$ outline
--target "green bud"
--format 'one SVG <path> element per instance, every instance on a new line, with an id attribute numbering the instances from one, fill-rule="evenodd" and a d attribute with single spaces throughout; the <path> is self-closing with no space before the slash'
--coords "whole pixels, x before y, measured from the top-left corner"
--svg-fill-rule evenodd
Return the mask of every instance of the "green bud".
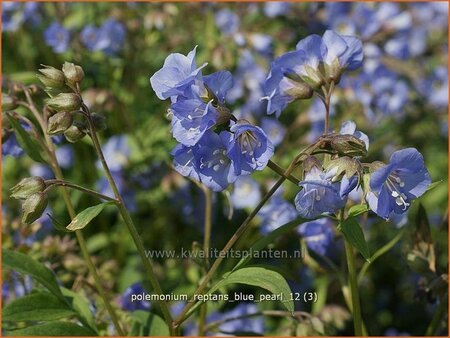
<path id="1" fill-rule="evenodd" d="M 84 73 L 83 69 L 79 66 L 74 64 L 74 63 L 65 62 L 62 68 L 63 73 L 68 83 L 73 85 L 82 81 L 84 77 Z"/>
<path id="2" fill-rule="evenodd" d="M 11 197 L 17 199 L 27 199 L 31 195 L 38 192 L 42 192 L 46 188 L 46 184 L 43 178 L 39 177 L 29 177 L 23 179 L 11 189 Z"/>
<path id="3" fill-rule="evenodd" d="M 54 109 L 58 111 L 72 111 L 80 109 L 81 105 L 81 99 L 77 94 L 71 93 L 61 93 L 47 101 L 47 105 Z"/>
<path id="4" fill-rule="evenodd" d="M 106 130 L 107 126 L 106 124 L 106 120 L 105 116 L 94 112 L 91 115 L 95 128 L 100 131 Z"/>
<path id="5" fill-rule="evenodd" d="M 286 94 L 287 94 L 295 99 L 307 99 L 311 98 L 313 94 L 313 90 L 312 89 L 307 83 L 300 80 L 301 81 L 297 81 L 287 78 L 286 77 L 285 82 L 289 87 L 290 88 L 285 89 Z"/>
<path id="6" fill-rule="evenodd" d="M 64 133 L 64 135 L 68 142 L 75 143 L 83 138 L 86 134 L 84 130 L 84 126 L 80 123 L 78 121 L 74 121 L 74 122 Z"/>
<path id="7" fill-rule="evenodd" d="M 2 94 L 2 111 L 9 111 L 15 109 L 17 106 L 16 100 L 7 94 L 3 93 Z"/>
<path id="8" fill-rule="evenodd" d="M 64 75 L 62 71 L 50 66 L 43 66 L 46 67 L 38 70 L 42 74 L 37 74 L 38 79 L 43 83 L 45 87 L 53 89 L 59 89 L 64 87 L 65 85 L 65 79 Z"/>
<path id="9" fill-rule="evenodd" d="M 305 65 L 305 69 L 307 74 L 306 76 L 304 75 L 301 76 L 302 80 L 306 82 L 313 90 L 317 90 L 321 88 L 321 87 L 325 82 L 319 69 L 317 70 L 316 70 L 311 67 L 307 65 Z"/>
<path id="10" fill-rule="evenodd" d="M 48 198 L 46 193 L 40 192 L 36 192 L 28 197 L 24 202 L 22 206 L 22 223 L 30 224 L 39 218 L 42 214 L 47 206 L 48 202 Z"/>
<path id="11" fill-rule="evenodd" d="M 336 84 L 338 84 L 340 80 L 341 75 L 344 69 L 340 66 L 338 58 L 336 58 L 332 63 L 331 65 L 325 64 L 324 66 L 324 70 L 327 82 L 329 83 L 333 82 Z"/>
<path id="12" fill-rule="evenodd" d="M 335 182 L 340 180 L 344 175 L 348 178 L 352 177 L 357 173 L 360 178 L 362 171 L 361 163 L 357 160 L 347 156 L 343 156 L 332 160 L 328 163 L 326 167 L 327 171 L 335 170 L 335 172 L 332 181 Z"/>
<path id="13" fill-rule="evenodd" d="M 47 133 L 50 135 L 60 134 L 64 132 L 72 125 L 73 121 L 73 117 L 71 113 L 67 112 L 59 112 L 49 118 L 48 123 Z"/>
<path id="14" fill-rule="evenodd" d="M 367 151 L 365 143 L 354 136 L 346 134 L 347 135 L 335 134 L 329 134 L 321 137 L 321 141 L 320 148 L 324 149 L 337 154 L 340 156 L 348 156 L 352 157 L 357 156 L 363 156 L 367 155 Z"/>

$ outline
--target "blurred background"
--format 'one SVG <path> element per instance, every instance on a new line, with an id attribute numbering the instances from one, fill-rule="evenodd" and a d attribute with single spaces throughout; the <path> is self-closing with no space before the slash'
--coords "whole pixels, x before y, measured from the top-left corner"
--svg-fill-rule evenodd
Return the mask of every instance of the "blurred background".
<path id="1" fill-rule="evenodd" d="M 448 6 L 447 2 L 381 3 L 150 3 L 2 2 L 2 91 L 7 93 L 13 82 L 38 83 L 35 73 L 41 64 L 60 68 L 64 61 L 74 62 L 84 68 L 83 97 L 92 110 L 105 116 L 108 128 L 101 135 L 104 152 L 147 249 L 180 250 L 203 240 L 204 195 L 197 186 L 171 169 L 171 150 L 176 143 L 171 137 L 167 111 L 169 103 L 160 101 L 150 87 L 149 79 L 161 66 L 170 53 L 179 52 L 185 55 L 197 45 L 197 64 L 208 63 L 205 73 L 226 69 L 233 73 L 234 85 L 227 98 L 227 104 L 236 116 L 245 118 L 263 128 L 276 146 L 274 161 L 285 167 L 300 150 L 321 135 L 325 113 L 321 101 L 314 99 L 291 103 L 278 119 L 267 115 L 262 87 L 272 60 L 287 51 L 294 50 L 297 42 L 311 33 L 322 34 L 327 29 L 360 37 L 364 45 L 365 60 L 361 69 L 344 75 L 332 98 L 332 128 L 338 132 L 342 122 L 352 119 L 370 140 L 368 161 L 387 160 L 395 150 L 415 146 L 423 155 L 433 182 L 443 181 L 413 205 L 404 217 L 385 222 L 371 215 L 360 220 L 372 253 L 406 229 L 391 250 L 374 262 L 361 281 L 362 312 L 370 335 L 423 335 L 439 303 L 439 299 L 430 289 L 431 279 L 409 264 L 407 258 L 414 248 L 418 224 L 429 223 L 435 256 L 436 277 L 448 272 L 447 196 L 448 192 Z M 293 291 L 317 290 L 320 301 L 314 305 L 296 301 L 296 310 L 311 314 L 298 326 L 289 318 L 259 316 L 213 325 L 216 320 L 281 307 L 276 302 L 231 304 L 216 302 L 209 307 L 210 334 L 238 333 L 274 335 L 350 335 L 352 331 L 349 311 L 343 299 L 337 271 L 345 267 L 342 239 L 335 237 L 335 224 L 328 220 L 299 227 L 275 241 L 273 248 L 297 251 L 303 243 L 308 252 L 307 258 L 254 262 L 270 264 L 287 278 Z M 45 263 L 55 271 L 62 284 L 88 297 L 104 332 L 113 333 L 106 312 L 93 287 L 93 283 L 81 258 L 74 236 L 56 231 L 47 212 L 65 225 L 69 219 L 61 198 L 54 193 L 45 216 L 27 228 L 20 223 L 20 202 L 9 198 L 9 189 L 25 176 L 53 177 L 51 170 L 44 165 L 33 162 L 19 147 L 13 133 L 2 132 L 2 247 L 21 251 Z M 129 303 L 129 293 L 149 289 L 131 239 L 116 212 L 108 209 L 85 229 L 89 250 L 122 318 L 128 318 L 134 309 L 151 309 L 150 303 Z M 212 247 L 220 249 L 275 180 L 277 175 L 267 170 L 242 178 L 224 192 L 214 194 Z M 88 141 L 72 144 L 62 141 L 58 145 L 57 154 L 67 180 L 111 194 Z M 299 190 L 288 181 L 281 192 L 272 198 L 253 222 L 251 231 L 238 243 L 237 249 L 248 248 L 256 239 L 296 217 L 292 199 Z M 158 275 L 166 292 L 192 293 L 202 273 L 194 260 L 156 259 Z M 32 290 L 32 281 L 10 271 L 3 271 L 2 299 L 4 304 Z M 72 197 L 78 211 L 97 203 L 94 198 L 73 191 Z M 183 334 L 197 334 L 192 320 L 184 326 Z M 221 272 L 229 270 L 236 262 L 228 259 Z M 359 204 L 362 197 L 355 192 L 351 203 Z M 365 261 L 358 256 L 357 268 L 361 269 Z M 417 211 L 419 203 L 423 204 L 426 215 Z M 237 289 L 255 293 L 262 291 L 252 288 Z M 173 302 L 173 311 L 177 312 L 182 304 Z M 448 334 L 445 327 L 438 334 Z"/>

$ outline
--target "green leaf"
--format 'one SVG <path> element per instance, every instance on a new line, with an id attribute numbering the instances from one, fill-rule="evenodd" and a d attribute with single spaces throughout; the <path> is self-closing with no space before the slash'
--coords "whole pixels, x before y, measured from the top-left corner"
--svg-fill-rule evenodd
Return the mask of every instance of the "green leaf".
<path id="1" fill-rule="evenodd" d="M 361 254 L 366 260 L 366 261 L 370 262 L 370 254 L 369 249 L 365 240 L 363 231 L 357 221 L 353 217 L 349 217 L 343 222 L 339 225 L 345 237 Z"/>
<path id="2" fill-rule="evenodd" d="M 50 269 L 41 263 L 22 253 L 6 249 L 2 249 L 2 265 L 12 269 L 18 272 L 29 275 L 45 287 L 54 295 L 61 300 L 65 302 L 65 299 L 60 289 L 55 277 Z"/>
<path id="3" fill-rule="evenodd" d="M 94 218 L 108 205 L 112 204 L 114 202 L 106 202 L 87 208 L 75 216 L 71 222 L 66 228 L 67 229 L 71 231 L 79 230 L 82 229 L 88 225 L 92 220 Z"/>
<path id="4" fill-rule="evenodd" d="M 261 238 L 254 243 L 249 250 L 251 252 L 255 252 L 261 250 L 271 243 L 277 238 L 283 234 L 288 232 L 297 226 L 303 223 L 312 220 L 310 219 L 305 219 L 300 217 L 287 223 L 276 229 L 270 233 L 266 236 Z M 235 271 L 244 266 L 248 264 L 248 263 L 253 258 L 249 255 L 245 255 L 236 265 L 231 271 Z"/>
<path id="5" fill-rule="evenodd" d="M 66 226 L 63 226 L 61 222 L 60 222 L 53 216 L 49 213 L 46 213 L 46 214 L 50 219 L 52 223 L 56 230 L 60 231 L 61 232 L 69 233 L 71 232 L 64 227 Z"/>
<path id="6" fill-rule="evenodd" d="M 6 332 L 6 336 L 94 336 L 98 335 L 91 330 L 82 326 L 69 322 L 50 322 L 42 324 L 27 327 L 22 329 L 10 330 Z"/>
<path id="7" fill-rule="evenodd" d="M 11 125 L 15 131 L 16 139 L 19 144 L 27 154 L 27 155 L 35 161 L 43 163 L 47 163 L 42 157 L 40 153 L 42 149 L 41 147 L 30 135 L 21 125 L 17 120 L 9 114 L 6 115 Z"/>
<path id="8" fill-rule="evenodd" d="M 97 327 L 95 323 L 95 319 L 93 314 L 90 309 L 88 300 L 81 295 L 70 290 L 65 288 L 61 288 L 64 295 L 68 300 L 70 304 L 72 309 L 77 313 L 80 320 L 85 326 L 90 327 L 93 331 L 97 332 Z"/>
<path id="9" fill-rule="evenodd" d="M 439 181 L 434 182 L 429 185 L 425 193 L 433 189 L 439 185 L 443 182 L 443 180 L 439 180 Z"/>
<path id="10" fill-rule="evenodd" d="M 274 271 L 265 268 L 257 267 L 249 267 L 240 269 L 224 275 L 224 278 L 221 280 L 210 289 L 208 293 L 210 294 L 227 285 L 234 284 L 242 284 L 260 287 L 270 292 L 275 295 L 281 295 L 283 305 L 285 306 L 288 311 L 293 312 L 294 310 L 294 303 L 290 296 L 291 295 L 291 291 L 286 281 L 282 275 Z"/>
<path id="11" fill-rule="evenodd" d="M 58 298 L 51 294 L 46 292 L 35 292 L 15 300 L 4 307 L 2 315 L 2 320 L 7 321 L 49 321 L 71 316 L 75 314 L 69 307 L 67 303 L 63 302 Z"/>
<path id="12" fill-rule="evenodd" d="M 361 204 L 359 205 L 355 205 L 351 207 L 348 211 L 348 217 L 355 217 L 364 213 L 370 210 L 370 208 L 365 204 Z"/>
<path id="13" fill-rule="evenodd" d="M 146 311 L 139 310 L 132 312 L 131 317 L 133 318 L 134 322 L 131 332 L 128 334 L 131 336 L 169 336 L 170 332 L 168 327 L 164 320 L 160 317 L 154 314 Z"/>

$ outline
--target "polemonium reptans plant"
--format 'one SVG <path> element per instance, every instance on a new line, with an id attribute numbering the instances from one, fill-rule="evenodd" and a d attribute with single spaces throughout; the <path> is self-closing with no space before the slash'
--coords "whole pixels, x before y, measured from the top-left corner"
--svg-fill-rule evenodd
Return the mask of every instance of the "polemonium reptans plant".
<path id="1" fill-rule="evenodd" d="M 12 198 L 2 205 L 5 236 L 2 265 L 15 271 L 4 284 L 3 326 L 8 335 L 31 335 L 72 334 L 80 336 L 122 335 L 306 335 L 421 333 L 402 323 L 412 305 L 401 304 L 389 313 L 395 295 L 387 282 L 401 268 L 376 259 L 401 262 L 399 244 L 417 213 L 417 228 L 404 259 L 416 274 L 405 274 L 390 284 L 419 287 L 415 296 L 428 304 L 420 311 L 430 317 L 419 328 L 431 336 L 443 331 L 447 292 L 445 261 L 433 247 L 427 213 L 418 199 L 440 183 L 430 147 L 441 162 L 438 145 L 421 145 L 424 135 L 445 134 L 445 127 L 434 131 L 408 103 L 436 110 L 446 107 L 448 100 L 442 96 L 448 86 L 445 66 L 423 65 L 420 57 L 434 52 L 434 38 L 444 23 L 441 6 L 416 4 L 405 11 L 401 4 L 303 4 L 271 2 L 264 4 L 203 5 L 191 9 L 201 9 L 203 35 L 191 34 L 188 42 L 178 30 L 183 6 L 166 3 L 148 5 L 139 3 L 122 4 L 106 16 L 87 10 L 85 18 L 67 15 L 76 4 L 55 5 L 53 18 L 46 18 L 48 7 L 44 4 L 17 4 L 10 2 L 2 6 L 3 30 L 13 40 L 29 28 L 35 29 L 53 66 L 42 65 L 31 81 L 26 73 L 4 78 L 2 152 L 7 174 L 3 177 Z M 405 137 L 384 133 L 395 120 L 412 126 Z M 260 256 L 280 249 L 296 255 L 280 258 Z M 416 75 L 404 64 L 413 59 L 419 67 Z M 189 255 L 181 265 L 177 249 L 183 253 L 189 244 Z M 278 22 L 272 29 L 264 29 L 264 22 Z M 297 29 L 289 26 L 295 19 L 302 23 Z M 45 266 L 33 258 L 49 258 Z M 434 213 L 430 218 L 437 225 L 441 220 Z M 400 293 L 414 294 L 408 287 Z M 392 146 L 384 140 L 392 137 Z"/>

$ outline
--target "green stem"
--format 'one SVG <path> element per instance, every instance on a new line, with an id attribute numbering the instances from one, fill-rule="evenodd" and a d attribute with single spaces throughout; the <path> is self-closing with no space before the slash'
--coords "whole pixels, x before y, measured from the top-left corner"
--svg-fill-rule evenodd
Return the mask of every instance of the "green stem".
<path id="1" fill-rule="evenodd" d="M 440 303 L 437 308 L 431 321 L 426 331 L 425 335 L 428 336 L 435 336 L 438 328 L 442 320 L 442 315 L 444 314 L 445 310 L 447 307 L 447 302 L 443 299 L 447 299 L 447 295 L 445 298 L 443 297 L 439 299 Z"/>
<path id="2" fill-rule="evenodd" d="M 125 334 L 121 327 L 117 316 L 112 306 L 109 301 L 105 290 L 101 284 L 99 276 L 88 251 L 85 239 L 81 231 L 76 229 L 75 233 L 83 258 L 88 268 L 89 273 L 92 275 L 96 288 L 102 299 L 106 309 L 110 316 L 116 331 L 120 336 L 124 336 Z M 64 181 L 64 177 L 56 156 L 54 144 L 50 137 L 46 133 L 46 124 L 35 106 L 33 101 L 26 88 L 24 86 L 24 91 L 29 105 L 28 107 L 37 120 L 43 132 L 47 146 L 52 168 L 56 178 L 59 180 Z M 66 207 L 71 219 L 75 217 L 76 213 L 67 190 L 64 186 L 62 190 L 63 194 L 63 197 Z"/>
<path id="3" fill-rule="evenodd" d="M 45 180 L 48 185 L 44 192 L 46 192 L 50 189 L 57 186 L 65 187 L 81 191 L 91 195 L 100 199 L 103 199 L 108 201 L 117 202 L 116 199 L 110 197 L 93 190 L 62 180 L 56 179 L 57 180 L 52 179 L 54 180 Z"/>
<path id="4" fill-rule="evenodd" d="M 362 321 L 360 303 L 357 281 L 356 272 L 354 261 L 354 254 L 352 246 L 344 237 L 345 249 L 346 257 L 349 276 L 349 286 L 351 294 L 352 306 L 353 319 L 354 325 L 354 332 L 355 336 L 363 336 Z"/>
<path id="5" fill-rule="evenodd" d="M 94 124 L 91 117 L 90 112 L 86 105 L 82 103 L 82 108 L 86 113 L 90 131 L 89 133 L 93 143 L 96 153 L 100 160 L 108 181 L 117 201 L 116 205 L 117 205 L 119 212 L 127 227 L 145 267 L 147 271 L 150 282 L 156 294 L 162 295 L 163 293 L 154 271 L 152 261 L 145 255 L 145 249 L 135 225 L 124 204 L 124 202 L 112 175 L 108 165 L 103 154 Z M 159 303 L 163 315 L 172 335 L 174 334 L 174 328 L 172 324 L 173 320 L 166 302 L 161 300 L 157 302 Z"/>
<path id="6" fill-rule="evenodd" d="M 285 170 L 277 164 L 271 160 L 270 159 L 267 165 L 267 166 L 276 173 L 281 176 L 284 176 Z M 285 177 L 287 179 L 293 183 L 298 186 L 300 180 L 291 174 Z"/>

